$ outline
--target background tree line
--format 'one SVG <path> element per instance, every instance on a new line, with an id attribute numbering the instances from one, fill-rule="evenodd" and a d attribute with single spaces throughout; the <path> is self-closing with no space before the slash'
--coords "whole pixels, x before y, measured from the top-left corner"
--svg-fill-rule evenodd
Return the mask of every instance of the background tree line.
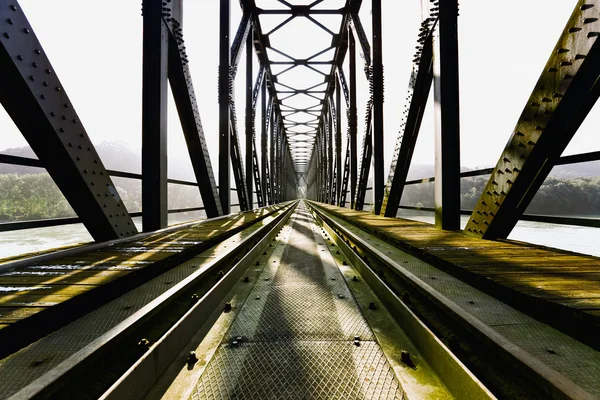
<path id="1" fill-rule="evenodd" d="M 44 169 L 0 164 L 0 222 L 23 220 L 68 217 L 74 216 L 74 212 L 64 197 Z M 555 215 L 600 215 L 600 161 L 558 167 L 553 170 L 528 208 L 527 213 Z M 140 155 L 120 143 L 104 142 L 95 147 L 107 168 L 130 172 L 139 173 L 141 165 Z M 169 209 L 198 207 L 202 205 L 198 189 L 194 187 L 170 184 L 168 194 Z M 141 211 L 141 180 L 112 178 L 125 205 L 130 212 Z M 403 193 L 402 204 L 411 206 L 434 207 L 434 183 L 408 185 Z M 488 180 L 487 175 L 461 179 L 461 208 L 469 210 L 473 209 Z M 190 168 L 176 158 L 169 163 L 169 175 L 182 179 L 194 181 L 194 176 Z M 433 165 L 413 165 L 408 180 L 433 176 Z M 29 147 L 2 150 L 2 153 L 25 157 L 36 158 Z"/>

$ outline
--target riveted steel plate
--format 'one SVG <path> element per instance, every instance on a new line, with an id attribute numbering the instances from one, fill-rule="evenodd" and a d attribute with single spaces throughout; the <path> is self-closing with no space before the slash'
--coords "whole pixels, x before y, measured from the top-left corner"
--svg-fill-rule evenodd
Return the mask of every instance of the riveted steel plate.
<path id="1" fill-rule="evenodd" d="M 272 398 L 285 399 L 403 399 L 402 392 L 382 351 L 375 342 L 364 342 L 358 347 L 349 342 L 321 341 L 284 341 L 268 343 L 264 342 L 244 343 L 237 347 L 226 344 L 221 345 L 192 395 L 191 399 L 268 399 Z"/>

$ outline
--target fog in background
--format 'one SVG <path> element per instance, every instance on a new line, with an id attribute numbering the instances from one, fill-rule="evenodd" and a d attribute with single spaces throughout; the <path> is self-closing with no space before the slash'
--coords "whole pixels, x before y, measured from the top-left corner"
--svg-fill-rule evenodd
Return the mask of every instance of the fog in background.
<path id="1" fill-rule="evenodd" d="M 495 164 L 577 0 L 506 0 L 502 2 L 487 0 L 462 0 L 460 6 L 459 33 L 460 46 L 461 114 L 461 165 L 466 168 L 487 167 Z M 141 108 L 142 22 L 140 0 L 110 3 L 87 0 L 20 0 L 21 4 L 52 63 L 92 141 L 97 145 L 103 141 L 118 142 L 136 155 L 141 153 Z M 387 174 L 400 124 L 420 20 L 420 0 L 383 0 L 383 44 L 385 75 L 385 165 Z M 219 0 L 185 0 L 183 27 L 194 85 L 214 171 L 218 173 L 218 119 L 217 86 Z M 170 95 L 169 108 L 169 178 L 195 179 L 174 104 Z M 567 149 L 564 155 L 600 150 L 600 140 L 593 127 L 598 125 L 600 113 L 594 109 Z M 430 105 L 426 114 L 414 155 L 412 179 L 419 166 L 434 164 L 433 123 Z M 28 145 L 4 110 L 0 108 L 1 150 Z M 245 61 L 242 56 L 236 82 L 236 99 L 240 140 L 244 152 Z M 358 72 L 359 102 L 359 147 L 362 142 L 365 106 L 368 99 L 368 86 L 361 67 Z M 308 32 L 281 31 L 286 34 L 279 39 L 292 49 L 314 39 Z M 106 168 L 140 172 L 140 167 L 114 156 Z M 368 36 L 371 36 L 370 1 L 364 0 L 360 15 Z M 238 1 L 232 1 L 231 24 L 233 37 L 241 17 Z M 257 5 L 266 8 L 282 5 L 272 0 L 257 0 Z M 318 7 L 339 6 L 341 0 L 327 0 Z M 346 116 L 342 111 L 342 131 L 346 133 Z M 257 112 L 257 132 L 259 132 L 260 108 Z M 255 56 L 254 75 L 259 68 Z M 313 1 L 295 1 L 307 5 Z M 347 74 L 348 59 L 344 65 Z"/>

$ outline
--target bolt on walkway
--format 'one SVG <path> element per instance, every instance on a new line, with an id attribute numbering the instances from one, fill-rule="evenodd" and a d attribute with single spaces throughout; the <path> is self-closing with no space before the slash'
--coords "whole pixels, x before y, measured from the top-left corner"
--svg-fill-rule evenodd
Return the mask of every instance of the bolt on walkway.
<path id="1" fill-rule="evenodd" d="M 399 335 L 398 348 L 392 349 L 380 346 L 376 333 L 387 328 L 381 323 L 390 324 L 391 318 L 384 309 L 374 306 L 375 296 L 362 282 L 360 291 L 347 285 L 348 271 L 341 271 L 338 265 L 342 264 L 340 253 L 323 233 L 302 201 L 280 234 L 279 242 L 264 268 L 256 268 L 257 279 L 245 300 L 233 304 L 232 313 L 236 314 L 230 326 L 217 323 L 204 341 L 213 343 L 211 350 L 201 344 L 197 353 L 215 353 L 206 364 L 200 366 L 197 383 L 184 394 L 178 391 L 176 382 L 161 397 L 188 397 L 192 399 L 256 399 L 279 398 L 318 399 L 401 399 L 410 397 L 395 372 L 398 367 L 400 349 L 414 349 Z M 451 397 L 423 360 L 415 380 L 438 399 Z M 191 371 L 186 367 L 179 375 L 186 375 Z"/>

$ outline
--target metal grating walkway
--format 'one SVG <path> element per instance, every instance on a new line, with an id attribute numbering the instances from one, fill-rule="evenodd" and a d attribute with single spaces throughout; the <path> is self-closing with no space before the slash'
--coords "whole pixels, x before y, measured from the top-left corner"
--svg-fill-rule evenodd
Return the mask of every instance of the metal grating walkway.
<path id="1" fill-rule="evenodd" d="M 301 203 L 292 218 L 293 222 L 282 232 L 284 247 L 280 261 L 274 261 L 267 266 L 237 315 L 230 330 L 201 377 L 192 394 L 191 399 L 293 399 L 400 399 L 404 396 L 391 368 L 335 263 L 327 261 L 331 256 L 308 211 Z M 354 344 L 355 336 L 360 337 L 360 346 Z"/>

